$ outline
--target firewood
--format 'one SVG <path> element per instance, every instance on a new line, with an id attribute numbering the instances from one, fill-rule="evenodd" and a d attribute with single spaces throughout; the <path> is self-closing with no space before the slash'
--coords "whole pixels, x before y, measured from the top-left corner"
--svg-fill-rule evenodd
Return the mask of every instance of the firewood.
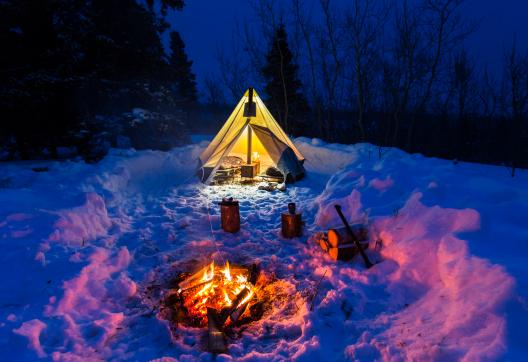
<path id="1" fill-rule="evenodd" d="M 248 306 L 248 302 L 244 302 L 246 303 L 240 304 L 237 307 L 230 315 L 231 322 L 233 323 L 237 322 L 241 315 L 243 315 Z"/>
<path id="2" fill-rule="evenodd" d="M 252 292 L 248 288 L 244 288 L 235 298 L 231 306 L 222 310 L 219 314 L 218 319 L 221 325 L 224 325 L 227 319 L 227 318 L 231 318 L 231 321 L 234 322 L 242 315 L 245 310 L 247 306 L 248 302 L 242 304 L 241 302 Z"/>
<path id="3" fill-rule="evenodd" d="M 207 308 L 208 324 L 208 350 L 213 353 L 225 353 L 227 350 L 225 338 L 221 325 L 218 319 L 218 314 L 216 310 L 212 308 Z"/>
<path id="4" fill-rule="evenodd" d="M 248 280 L 252 285 L 255 285 L 259 275 L 259 268 L 256 264 L 252 264 L 250 270 Z"/>
<path id="5" fill-rule="evenodd" d="M 343 245 L 338 247 L 331 247 L 327 250 L 330 256 L 333 260 L 347 261 L 353 258 L 358 252 L 356 245 L 352 244 Z M 361 243 L 363 250 L 367 249 L 369 243 Z"/>
<path id="6" fill-rule="evenodd" d="M 354 243 L 357 249 L 364 261 L 366 268 L 368 269 L 374 265 L 369 259 L 360 243 L 360 242 L 345 217 L 343 213 L 342 214 L 342 209 L 340 205 L 336 204 L 334 206 L 349 235 Z"/>
<path id="7" fill-rule="evenodd" d="M 336 239 L 334 238 L 332 243 L 329 242 L 330 236 L 330 230 L 327 235 L 323 234 L 316 239 L 319 244 L 324 251 L 328 252 L 330 257 L 334 260 L 346 261 L 351 259 L 359 252 L 355 244 L 346 242 L 346 243 L 338 242 L 342 239 Z M 360 242 L 363 250 L 366 250 L 368 247 L 368 242 Z"/>
<path id="8" fill-rule="evenodd" d="M 316 236 L 316 240 L 319 244 L 323 250 L 328 252 L 330 245 L 328 241 L 328 238 L 326 233 L 318 233 Z"/>
<path id="9" fill-rule="evenodd" d="M 178 286 L 181 292 L 197 287 L 204 284 L 208 282 L 208 281 L 203 282 L 205 281 L 202 280 L 204 273 L 206 273 L 212 267 L 209 265 L 207 265 L 188 277 L 182 280 L 178 283 Z"/>
<path id="10" fill-rule="evenodd" d="M 347 231 L 345 227 L 335 228 L 329 229 L 328 234 L 328 242 L 331 247 L 337 247 L 341 245 L 352 244 L 354 243 L 353 239 Z M 366 241 L 368 238 L 368 229 L 364 225 L 360 224 L 356 224 L 351 226 L 353 232 L 358 241 Z"/>
<path id="11" fill-rule="evenodd" d="M 243 314 L 247 306 L 248 302 L 242 303 L 250 294 L 251 292 L 248 288 L 244 288 L 237 296 L 233 302 L 233 306 L 229 313 L 230 318 L 233 323 L 237 321 L 239 317 Z"/>
<path id="12" fill-rule="evenodd" d="M 181 287 L 180 285 L 179 293 L 181 294 L 185 292 L 190 292 L 194 290 L 198 289 L 206 284 L 210 283 L 211 281 L 210 279 L 209 281 L 201 282 L 194 284 L 191 285 L 186 287 Z"/>

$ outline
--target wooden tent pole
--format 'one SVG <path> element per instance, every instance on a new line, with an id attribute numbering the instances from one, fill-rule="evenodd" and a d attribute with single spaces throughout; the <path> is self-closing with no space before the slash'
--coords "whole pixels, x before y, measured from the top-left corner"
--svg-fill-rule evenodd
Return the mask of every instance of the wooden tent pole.
<path id="1" fill-rule="evenodd" d="M 253 89 L 251 86 L 248 90 L 248 101 L 247 105 L 248 111 L 247 115 L 248 117 L 248 133 L 247 160 L 247 164 L 251 164 L 252 148 L 252 129 L 250 126 L 250 117 L 253 115 L 251 111 L 251 108 L 253 104 Z"/>
<path id="2" fill-rule="evenodd" d="M 247 143 L 248 141 L 247 150 L 247 164 L 251 164 L 252 148 L 252 129 L 249 123 L 250 120 L 248 118 L 248 136 Z"/>

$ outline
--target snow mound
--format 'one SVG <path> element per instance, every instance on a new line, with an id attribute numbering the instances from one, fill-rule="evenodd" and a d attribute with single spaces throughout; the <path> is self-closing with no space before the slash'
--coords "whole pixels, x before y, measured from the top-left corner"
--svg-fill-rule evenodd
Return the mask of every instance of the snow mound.
<path id="1" fill-rule="evenodd" d="M 167 152 L 157 151 L 133 151 L 111 150 L 110 154 L 99 165 L 100 172 L 85 182 L 84 190 L 94 190 L 94 185 L 98 185 L 109 198 L 118 195 L 127 197 L 130 193 L 142 192 L 147 193 L 164 191 L 194 177 L 198 164 L 198 158 L 203 149 L 202 146 L 190 145 Z"/>
<path id="2" fill-rule="evenodd" d="M 310 139 L 303 137 L 299 137 L 294 140 L 295 145 L 305 158 L 305 167 L 308 171 L 328 175 L 330 175 L 349 164 L 357 160 L 359 156 L 356 147 L 353 145 L 346 146 L 335 144 L 327 144 L 318 138 Z"/>
<path id="3" fill-rule="evenodd" d="M 35 319 L 25 322 L 18 328 L 13 330 L 14 333 L 25 337 L 28 339 L 28 347 L 34 350 L 39 358 L 43 358 L 47 356 L 43 349 L 41 345 L 40 338 L 42 331 L 46 328 L 46 324 L 41 321 L 37 319 Z"/>
<path id="4" fill-rule="evenodd" d="M 92 192 L 86 194 L 86 200 L 84 204 L 78 207 L 58 211 L 59 219 L 55 223 L 54 227 L 55 229 L 49 237 L 49 241 L 62 242 L 71 245 L 82 245 L 85 241 L 94 240 L 99 237 L 106 235 L 108 229 L 112 226 L 112 222 L 108 215 L 104 199 L 98 194 Z"/>
<path id="5" fill-rule="evenodd" d="M 513 295 L 514 279 L 501 267 L 469 254 L 467 242 L 456 236 L 461 233 L 479 230 L 480 218 L 478 211 L 471 209 L 454 209 L 425 205 L 421 202 L 422 192 L 413 191 L 404 206 L 395 210 L 392 216 L 376 216 L 371 224 L 371 232 L 383 241 L 381 256 L 384 262 L 374 267 L 371 272 L 379 279 L 375 282 L 386 286 L 387 297 L 390 301 L 388 308 L 393 309 L 377 315 L 368 331 L 362 332 L 360 338 L 345 349 L 345 356 L 352 360 L 376 359 L 391 360 L 398 357 L 407 360 L 478 360 L 495 358 L 505 352 L 506 322 L 501 313 L 501 307 Z M 348 219 L 361 221 L 379 205 L 394 204 L 395 198 L 401 198 L 401 193 L 387 194 L 394 182 L 388 177 L 379 185 L 382 176 L 372 167 L 364 168 L 351 166 L 329 179 L 325 191 L 315 200 L 319 205 L 315 223 L 325 227 L 339 225 L 339 219 L 333 207 L 336 203 L 341 204 Z M 363 203 L 371 206 L 371 210 L 364 210 Z"/>
<path id="6" fill-rule="evenodd" d="M 109 340 L 117 333 L 124 318 L 121 305 L 136 293 L 136 284 L 123 272 L 133 259 L 126 248 L 122 248 L 113 256 L 107 249 L 97 248 L 89 258 L 89 264 L 83 268 L 78 276 L 64 283 L 64 294 L 57 303 L 55 296 L 50 298 L 50 303 L 45 309 L 46 317 L 59 317 L 63 322 L 62 336 L 58 339 L 52 338 L 46 341 L 49 348 L 53 350 L 52 356 L 55 361 L 70 361 L 87 359 L 103 358 L 112 352 L 108 345 Z"/>

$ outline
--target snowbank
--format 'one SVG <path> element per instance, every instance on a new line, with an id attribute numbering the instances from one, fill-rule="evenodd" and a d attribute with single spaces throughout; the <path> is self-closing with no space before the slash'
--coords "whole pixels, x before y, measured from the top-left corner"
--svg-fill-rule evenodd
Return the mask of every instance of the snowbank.
<path id="1" fill-rule="evenodd" d="M 47 356 L 42 347 L 40 341 L 40 336 L 42 332 L 46 327 L 46 324 L 39 320 L 35 319 L 25 322 L 18 328 L 13 330 L 13 332 L 19 335 L 26 337 L 28 340 L 28 347 L 34 350 L 39 358 L 42 358 Z"/>
<path id="2" fill-rule="evenodd" d="M 514 280 L 502 267 L 470 254 L 467 242 L 459 238 L 459 234 L 476 231 L 481 228 L 481 217 L 476 209 L 454 209 L 433 205 L 427 206 L 422 203 L 423 191 L 432 200 L 440 187 L 435 175 L 419 169 L 406 156 L 397 151 L 384 158 L 360 164 L 354 163 L 332 177 L 319 197 L 315 200 L 319 207 L 315 219 L 316 223 L 325 228 L 341 224 L 332 205 L 339 203 L 350 220 L 364 221 L 371 217 L 371 232 L 383 241 L 381 256 L 384 262 L 374 268 L 379 283 L 385 284 L 391 303 L 406 307 L 391 313 L 384 313 L 376 317 L 368 331 L 363 332 L 357 342 L 345 348 L 345 355 L 351 359 L 392 359 L 398 356 L 406 360 L 485 360 L 497 358 L 507 350 L 506 321 L 503 314 L 503 306 L 514 297 Z M 455 174 L 449 175 L 446 171 L 453 168 L 446 162 L 440 161 L 444 168 L 443 179 L 456 178 Z M 480 193 L 485 194 L 491 190 L 481 186 Z M 449 204 L 450 200 L 443 194 L 442 203 Z M 391 174 L 397 175 L 397 180 L 392 179 Z M 424 165 L 428 159 L 422 158 Z M 412 184 L 409 175 L 414 178 Z"/>
<path id="3" fill-rule="evenodd" d="M 87 241 L 94 240 L 99 237 L 106 236 L 109 228 L 113 225 L 108 215 L 104 200 L 101 196 L 95 193 L 86 193 L 86 202 L 82 205 L 71 209 L 61 210 L 57 212 L 59 219 L 54 225 L 55 229 L 49 237 L 49 241 L 62 242 L 72 245 L 82 245 Z"/>
<path id="4" fill-rule="evenodd" d="M 84 358 L 104 358 L 112 354 L 112 349 L 108 347 L 109 340 L 117 333 L 124 318 L 124 313 L 120 311 L 123 303 L 136 292 L 136 284 L 123 273 L 131 261 L 131 256 L 126 248 L 122 248 L 113 257 L 107 250 L 98 248 L 89 258 L 89 264 L 82 269 L 79 275 L 71 280 L 63 282 L 64 295 L 57 301 L 55 297 L 50 297 L 50 303 L 45 309 L 45 315 L 49 317 L 60 317 L 64 323 L 60 344 L 53 345 L 54 341 L 48 341 L 48 346 L 55 350 L 52 354 L 54 360 L 60 360 L 65 361 Z"/>
<path id="5" fill-rule="evenodd" d="M 169 152 L 155 151 L 132 151 L 112 150 L 109 155 L 99 164 L 99 172 L 85 183 L 85 189 L 90 190 L 97 184 L 111 196 L 128 193 L 145 192 L 164 192 L 169 188 L 193 178 L 198 164 L 198 157 L 203 149 L 203 145 L 190 145 Z"/>
<path id="6" fill-rule="evenodd" d="M 318 138 L 310 139 L 303 137 L 299 137 L 294 140 L 295 145 L 303 155 L 305 158 L 305 168 L 310 172 L 318 173 L 327 175 L 331 175 L 349 164 L 357 160 L 359 156 L 357 150 L 356 146 L 352 145 L 328 144 Z"/>

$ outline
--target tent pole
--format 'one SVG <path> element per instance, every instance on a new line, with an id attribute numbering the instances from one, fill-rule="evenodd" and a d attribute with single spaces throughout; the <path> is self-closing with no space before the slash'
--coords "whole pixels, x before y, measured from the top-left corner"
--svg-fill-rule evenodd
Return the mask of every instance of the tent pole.
<path id="1" fill-rule="evenodd" d="M 249 124 L 249 118 L 248 120 L 248 138 L 247 143 L 248 141 L 247 150 L 247 164 L 251 164 L 252 146 L 252 129 L 250 125 Z"/>

